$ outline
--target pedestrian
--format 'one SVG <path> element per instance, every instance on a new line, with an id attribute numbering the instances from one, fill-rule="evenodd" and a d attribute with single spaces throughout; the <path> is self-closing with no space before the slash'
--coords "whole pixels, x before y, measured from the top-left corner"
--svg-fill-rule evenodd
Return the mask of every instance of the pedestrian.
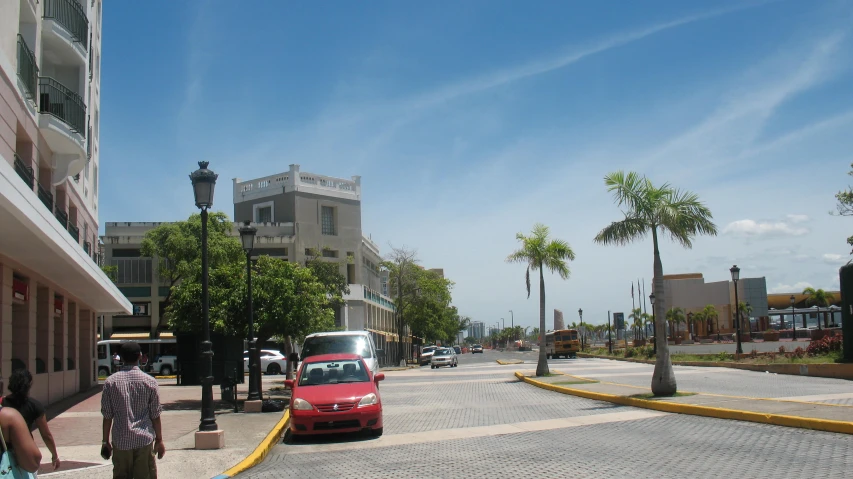
<path id="1" fill-rule="evenodd" d="M 7 395 L 3 400 L 3 404 L 19 411 L 25 422 L 31 434 L 37 427 L 43 441 L 51 453 L 52 457 L 51 463 L 56 471 L 61 464 L 54 439 L 47 423 L 44 406 L 37 400 L 28 396 L 34 379 L 27 369 L 18 369 L 10 376 L 8 389 L 11 394 Z"/>
<path id="2" fill-rule="evenodd" d="M 107 378 L 103 388 L 101 404 L 103 419 L 103 431 L 102 454 L 105 458 L 112 457 L 114 479 L 156 479 L 157 475 L 155 457 L 161 460 L 165 453 L 160 416 L 162 410 L 159 399 L 158 385 L 155 379 L 138 368 L 141 355 L 140 346 L 134 342 L 122 343 L 120 353 L 123 364 L 121 370 Z"/>
<path id="3" fill-rule="evenodd" d="M 17 468 L 28 473 L 34 473 L 38 471 L 42 455 L 27 428 L 26 423 L 20 413 L 13 408 L 0 405 L 0 430 L 2 434 L 2 454 L 13 456 L 17 464 Z M 0 390 L 2 390 L 3 384 L 2 376 L 0 379 Z M 9 458 L 3 457 L 2 462 L 6 462 Z"/>

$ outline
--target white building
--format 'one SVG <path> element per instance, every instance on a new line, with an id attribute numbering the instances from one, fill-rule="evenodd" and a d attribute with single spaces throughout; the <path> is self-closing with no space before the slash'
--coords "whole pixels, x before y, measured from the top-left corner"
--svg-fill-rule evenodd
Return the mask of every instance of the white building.
<path id="1" fill-rule="evenodd" d="M 0 341 L 0 372 L 7 376 L 21 366 L 34 373 L 33 397 L 45 403 L 52 403 L 96 384 L 96 317 L 103 312 L 130 312 L 131 305 L 97 265 L 100 71 L 102 0 L 1 0 L 0 5 L 0 189 Z"/>

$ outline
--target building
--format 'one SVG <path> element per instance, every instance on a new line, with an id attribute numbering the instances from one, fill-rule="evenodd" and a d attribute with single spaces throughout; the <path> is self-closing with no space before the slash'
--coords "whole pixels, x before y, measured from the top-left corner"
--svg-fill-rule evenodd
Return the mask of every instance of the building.
<path id="1" fill-rule="evenodd" d="M 35 374 L 31 395 L 46 404 L 52 403 L 97 384 L 96 367 L 96 318 L 103 312 L 130 312 L 131 304 L 99 268 L 98 239 L 99 115 L 102 0 L 85 1 L 69 0 L 7 0 L 0 3 L 0 155 L 0 324 L 0 367 L 5 375 L 22 366 Z"/>
<path id="2" fill-rule="evenodd" d="M 472 338 L 480 340 L 484 338 L 486 334 L 485 331 L 485 324 L 480 321 L 472 321 L 469 326 L 468 331 L 468 337 L 472 337 Z"/>
<path id="3" fill-rule="evenodd" d="M 388 278 L 380 269 L 382 259 L 379 248 L 370 238 L 363 235 L 361 227 L 361 193 L 360 178 L 341 179 L 300 171 L 299 165 L 291 165 L 288 172 L 250 180 L 233 179 L 234 227 L 231 234 L 239 237 L 237 227 L 247 220 L 258 229 L 255 241 L 255 254 L 271 256 L 303 264 L 316 255 L 323 260 L 340 263 L 340 271 L 347 279 L 350 291 L 345 297 L 347 305 L 336 313 L 336 327 L 349 330 L 367 330 L 373 332 L 379 349 L 387 349 L 387 342 L 397 342 L 394 301 L 386 294 Z M 117 334 L 154 333 L 163 316 L 168 286 L 160 283 L 157 271 L 158 259 L 142 257 L 140 249 L 145 233 L 161 223 L 106 223 L 103 240 L 107 264 L 118 266 L 117 285 L 133 301 L 134 314 L 105 317 L 105 335 Z"/>
<path id="4" fill-rule="evenodd" d="M 735 290 L 733 281 L 723 281 L 706 283 L 701 273 L 664 275 L 664 290 L 665 304 L 667 308 L 681 307 L 687 315 L 699 312 L 708 305 L 713 305 L 718 314 L 718 321 L 708 321 L 701 330 L 697 330 L 697 335 L 702 336 L 716 334 L 717 332 L 726 334 L 735 332 L 734 321 Z M 751 306 L 750 323 L 752 330 L 765 331 L 769 325 L 768 308 L 768 298 L 765 277 L 760 278 L 742 278 L 737 282 L 738 300 Z"/>
<path id="5" fill-rule="evenodd" d="M 558 309 L 554 309 L 554 325 L 553 330 L 560 330 L 565 329 L 564 317 L 562 311 Z"/>

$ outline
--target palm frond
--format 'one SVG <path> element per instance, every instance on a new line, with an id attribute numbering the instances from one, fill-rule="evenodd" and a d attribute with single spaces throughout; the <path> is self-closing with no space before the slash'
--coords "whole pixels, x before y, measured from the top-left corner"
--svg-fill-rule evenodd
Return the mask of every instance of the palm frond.
<path id="1" fill-rule="evenodd" d="M 526 271 L 526 287 L 528 295 L 528 299 L 529 299 L 531 292 L 531 286 L 530 271 L 530 267 L 529 265 Z"/>
<path id="2" fill-rule="evenodd" d="M 626 214 L 624 219 L 620 221 L 614 222 L 600 231 L 594 239 L 595 242 L 606 245 L 615 244 L 621 246 L 643 238 L 649 233 L 650 226 L 644 219 L 637 216 L 630 216 Z"/>
<path id="3" fill-rule="evenodd" d="M 698 235 L 717 235 L 717 229 L 712 220 L 713 216 L 709 208 L 700 201 L 698 195 L 689 191 L 669 188 L 661 191 L 662 195 L 657 213 L 657 223 L 669 234 L 672 239 L 687 248 L 692 248 L 692 238 Z"/>

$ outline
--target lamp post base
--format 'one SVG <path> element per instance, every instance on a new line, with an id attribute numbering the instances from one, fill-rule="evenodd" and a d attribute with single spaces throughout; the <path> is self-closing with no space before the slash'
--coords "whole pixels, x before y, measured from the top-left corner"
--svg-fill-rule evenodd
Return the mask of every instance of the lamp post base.
<path id="1" fill-rule="evenodd" d="M 244 413 L 258 413 L 262 412 L 263 401 L 259 400 L 248 400 L 244 402 Z"/>
<path id="2" fill-rule="evenodd" d="M 225 447 L 225 430 L 215 430 L 213 431 L 199 431 L 195 432 L 195 450 L 204 450 L 221 449 Z"/>

